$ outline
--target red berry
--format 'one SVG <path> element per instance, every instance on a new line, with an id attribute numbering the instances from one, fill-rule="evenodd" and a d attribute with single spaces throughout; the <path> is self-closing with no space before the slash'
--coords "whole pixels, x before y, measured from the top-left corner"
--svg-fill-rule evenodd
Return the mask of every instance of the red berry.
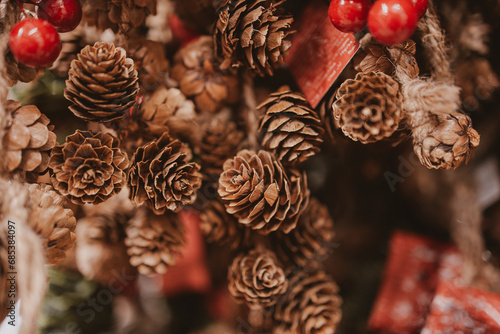
<path id="1" fill-rule="evenodd" d="M 329 7 L 329 16 L 332 23 L 338 30 L 347 33 L 355 33 L 360 31 L 366 27 L 367 17 L 369 9 L 371 6 L 371 0 L 332 0 Z"/>
<path id="2" fill-rule="evenodd" d="M 52 64 L 57 58 L 61 49 L 61 41 L 58 33 L 52 25 L 45 20 L 33 18 L 29 18 L 15 24 L 9 36 L 9 47 L 12 53 L 19 62 L 25 65 L 35 67 L 46 67 Z"/>
<path id="3" fill-rule="evenodd" d="M 400 43 L 408 39 L 413 33 L 415 31 L 418 19 L 416 10 L 410 0 L 378 0 L 373 5 L 368 14 L 368 27 L 375 39 L 384 44 L 395 44 Z"/>
<path id="4" fill-rule="evenodd" d="M 39 17 L 49 22 L 60 32 L 66 32 L 76 29 L 82 18 L 82 8 L 79 0 L 42 0 L 38 5 L 37 12 Z"/>
<path id="5" fill-rule="evenodd" d="M 425 14 L 427 10 L 428 4 L 428 0 L 411 0 L 412 3 L 417 13 L 418 19 L 421 19 Z"/>

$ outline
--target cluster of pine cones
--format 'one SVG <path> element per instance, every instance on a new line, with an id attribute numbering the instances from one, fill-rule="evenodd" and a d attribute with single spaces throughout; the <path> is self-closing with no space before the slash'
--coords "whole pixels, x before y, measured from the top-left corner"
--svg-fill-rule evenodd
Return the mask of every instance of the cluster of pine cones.
<path id="1" fill-rule="evenodd" d="M 467 116 L 458 112 L 436 115 L 424 110 L 431 123 L 417 124 L 405 113 L 401 82 L 398 78 L 395 57 L 414 64 L 415 43 L 386 47 L 373 42 L 366 43 L 355 60 L 356 75 L 344 82 L 314 110 L 302 94 L 285 85 L 273 92 L 256 107 L 253 77 L 273 75 L 282 64 L 294 33 L 293 20 L 282 1 L 266 0 L 175 0 L 177 14 L 201 32 L 213 27 L 212 35 L 204 35 L 181 47 L 174 54 L 161 42 L 147 39 L 148 21 L 167 0 L 84 0 L 84 27 L 62 37 L 65 48 L 53 71 L 67 77 L 64 95 L 74 116 L 87 122 L 89 128 L 77 130 L 58 144 L 49 119 L 34 106 L 8 101 L 6 109 L 10 116 L 4 139 L 6 155 L 4 170 L 12 177 L 28 183 L 33 228 L 44 241 L 48 263 L 54 264 L 64 259 L 78 237 L 73 253 L 78 270 L 88 278 L 107 285 L 113 278 L 113 270 L 137 271 L 142 274 L 163 274 L 173 265 L 184 244 L 184 228 L 176 213 L 189 205 L 200 212 L 201 228 L 208 242 L 228 247 L 236 254 L 228 270 L 228 287 L 235 300 L 272 315 L 274 333 L 332 333 L 341 319 L 341 302 L 337 286 L 322 269 L 321 263 L 332 250 L 334 224 L 327 207 L 310 194 L 304 163 L 341 132 L 351 139 L 365 144 L 385 140 L 397 143 L 412 134 L 416 153 L 427 168 L 453 169 L 469 158 L 480 140 Z M 99 31 L 109 28 L 116 33 L 114 42 L 97 42 L 85 45 L 84 31 L 91 27 Z M 19 75 L 24 71 L 7 56 L 10 81 L 31 81 L 36 75 Z M 47 170 L 51 184 L 36 183 Z M 409 77 L 418 77 L 418 67 L 413 67 Z"/>

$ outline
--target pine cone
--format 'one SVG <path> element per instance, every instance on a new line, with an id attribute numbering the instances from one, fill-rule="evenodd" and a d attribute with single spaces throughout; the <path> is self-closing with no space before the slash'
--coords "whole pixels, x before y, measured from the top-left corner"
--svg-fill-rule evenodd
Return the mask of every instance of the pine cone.
<path id="1" fill-rule="evenodd" d="M 132 28 L 136 28 L 145 25 L 145 22 L 148 15 L 156 15 L 157 0 L 107 0 L 108 5 L 107 8 L 109 10 L 108 14 L 109 20 L 115 24 L 119 25 L 120 29 L 125 32 Z"/>
<path id="2" fill-rule="evenodd" d="M 318 264 L 326 259 L 326 258 L 332 251 L 332 241 L 335 235 L 333 221 L 329 214 L 327 207 L 314 198 L 310 202 L 307 210 L 301 216 L 295 229 L 288 235 L 279 232 L 276 234 L 278 254 L 282 258 L 290 258 L 294 264 L 304 268 L 317 268 Z"/>
<path id="3" fill-rule="evenodd" d="M 215 31 L 214 35 L 216 54 L 224 59 L 221 68 L 226 69 L 232 66 L 239 66 L 244 65 L 260 76 L 273 75 L 273 71 L 281 64 L 292 43 L 287 38 L 293 33 L 290 28 L 293 21 L 292 15 L 279 15 L 278 4 L 271 0 L 226 0 L 218 10 L 219 16 L 215 26 Z"/>
<path id="4" fill-rule="evenodd" d="M 476 130 L 473 129 L 471 119 L 466 115 L 456 112 L 445 115 L 433 115 L 433 119 L 429 122 L 418 128 L 413 130 L 414 142 L 414 150 L 423 165 L 430 169 L 445 169 L 456 168 L 464 162 L 468 162 L 475 148 L 479 145 L 480 137 Z"/>
<path id="5" fill-rule="evenodd" d="M 166 88 L 163 86 L 155 90 L 153 93 L 145 95 L 138 111 L 138 115 L 147 125 L 150 131 L 160 135 L 165 132 L 164 127 L 166 126 L 172 134 L 183 137 L 192 132 L 194 121 L 196 114 L 194 104 L 183 95 L 181 91 L 175 88 Z"/>
<path id="6" fill-rule="evenodd" d="M 240 225 L 234 217 L 226 212 L 224 205 L 217 199 L 213 199 L 206 203 L 203 210 L 200 214 L 200 226 L 205 238 L 208 243 L 215 243 L 220 246 L 228 245 L 233 250 L 237 249 L 247 242 L 249 238 L 248 233 L 248 229 Z"/>
<path id="7" fill-rule="evenodd" d="M 126 53 L 124 49 L 117 47 L 112 43 L 97 42 L 92 46 L 87 46 L 77 55 L 77 59 L 72 61 L 67 80 L 64 95 L 72 104 L 69 108 L 75 115 L 85 120 L 103 122 L 119 119 L 134 105 L 138 89 L 138 75 L 132 59 L 126 57 Z"/>
<path id="8" fill-rule="evenodd" d="M 222 166 L 226 160 L 232 158 L 236 154 L 244 136 L 243 132 L 238 130 L 235 123 L 230 121 L 226 121 L 215 118 L 206 122 L 201 125 L 201 136 L 199 141 L 196 146 L 203 170 L 205 174 L 219 175 L 222 171 Z"/>
<path id="9" fill-rule="evenodd" d="M 125 227 L 134 214 L 134 208 L 127 196 L 127 191 L 122 191 L 119 195 L 115 196 L 105 203 L 93 206 L 84 206 L 85 216 L 78 220 L 77 229 L 78 241 L 76 247 L 76 262 L 78 269 L 86 278 L 100 283 L 105 286 L 112 284 L 122 275 L 124 270 L 127 272 L 133 272 L 130 264 L 125 243 Z"/>
<path id="10" fill-rule="evenodd" d="M 73 248 L 76 238 L 74 231 L 76 226 L 76 220 L 72 210 L 62 207 L 65 202 L 64 198 L 56 193 L 51 186 L 39 184 L 31 184 L 27 186 L 29 197 L 29 217 L 28 222 L 35 232 L 42 238 L 47 258 L 49 264 L 55 264 L 66 258 L 66 252 Z"/>
<path id="11" fill-rule="evenodd" d="M 293 169 L 285 171 L 281 163 L 268 152 L 262 150 L 257 153 L 243 149 L 232 159 L 225 161 L 223 168 L 223 172 L 220 177 L 218 192 L 226 207 L 226 211 L 238 218 L 239 222 L 263 234 L 268 234 L 279 229 L 285 233 L 289 233 L 296 226 L 299 216 L 307 206 L 309 198 L 309 193 L 306 176 Z"/>
<path id="12" fill-rule="evenodd" d="M 291 333 L 323 333 L 334 334 L 342 316 L 342 312 L 340 308 L 342 300 L 338 295 L 338 287 L 327 274 L 321 271 L 313 273 L 308 273 L 305 271 L 300 271 L 289 279 L 289 288 L 282 301 L 276 305 L 274 316 L 279 325 L 274 329 L 274 333 L 278 334 Z"/>
<path id="13" fill-rule="evenodd" d="M 111 29 L 115 32 L 118 32 L 119 28 L 117 23 L 112 22 L 109 17 L 109 9 L 111 5 L 110 0 L 82 0 L 82 10 L 83 14 L 82 21 L 86 22 L 90 26 L 94 26 L 101 30 Z"/>
<path id="14" fill-rule="evenodd" d="M 257 309 L 269 307 L 275 305 L 280 297 L 287 291 L 288 285 L 288 281 L 284 272 L 277 262 L 275 254 L 268 250 L 257 250 L 253 249 L 247 254 L 240 255 L 234 259 L 229 269 L 228 276 L 228 287 L 231 294 L 240 304 L 244 302 L 252 309 Z"/>
<path id="15" fill-rule="evenodd" d="M 46 171 L 48 165 L 50 150 L 56 145 L 56 135 L 52 132 L 53 126 L 49 124 L 50 120 L 33 105 L 23 106 L 18 102 L 9 99 L 6 106 L 6 111 L 10 113 L 11 119 L 7 124 L 4 142 L 6 153 L 4 163 L 7 172 L 20 172 L 27 175 L 30 179 L 36 179 L 38 175 Z"/>
<path id="16" fill-rule="evenodd" d="M 141 40 L 130 44 L 127 50 L 128 55 L 133 59 L 135 68 L 138 72 L 140 87 L 146 91 L 154 91 L 156 88 L 165 83 L 165 78 L 169 69 L 169 63 L 167 59 L 163 44 L 148 40 Z"/>
<path id="17" fill-rule="evenodd" d="M 128 176 L 128 182 L 131 189 L 131 199 L 135 205 L 145 204 L 158 215 L 165 213 L 167 209 L 177 212 L 181 210 L 184 205 L 193 203 L 196 199 L 196 190 L 201 187 L 201 174 L 198 172 L 200 168 L 196 163 L 187 163 L 187 154 L 182 144 L 179 140 L 172 141 L 168 135 L 164 135 L 159 139 L 151 142 L 139 148 L 133 157 L 131 166 Z"/>
<path id="18" fill-rule="evenodd" d="M 335 136 L 334 134 L 337 128 L 333 113 L 333 104 L 336 98 L 335 93 L 330 92 L 323 98 L 319 104 L 316 109 L 321 123 L 325 131 L 325 136 L 331 143 L 335 143 Z"/>
<path id="19" fill-rule="evenodd" d="M 11 87 L 15 85 L 18 81 L 25 82 L 29 82 L 33 81 L 42 76 L 45 72 L 45 68 L 36 68 L 28 66 L 18 62 L 9 49 L 6 54 L 5 59 L 5 64 L 6 74 L 8 82 L 8 86 Z"/>
<path id="20" fill-rule="evenodd" d="M 215 112 L 219 110 L 227 104 L 233 104 L 237 102 L 239 98 L 239 83 L 237 77 L 225 71 L 221 71 L 218 67 L 218 64 L 214 58 L 213 40 L 208 36 L 204 36 L 182 48 L 174 57 L 174 66 L 170 75 L 179 83 L 179 87 L 183 94 L 193 99 L 198 109 L 205 112 Z"/>
<path id="21" fill-rule="evenodd" d="M 271 94 L 269 98 L 260 105 L 257 109 L 264 109 L 265 114 L 261 120 L 259 129 L 262 139 L 262 146 L 267 150 L 272 151 L 282 163 L 288 165 L 295 165 L 303 162 L 320 151 L 319 145 L 323 142 L 321 137 L 324 131 L 321 127 L 318 115 L 309 107 L 306 99 L 302 94 L 298 93 L 292 92 L 288 86 L 283 86 L 276 92 Z"/>
<path id="22" fill-rule="evenodd" d="M 355 79 L 351 79 L 346 81 L 341 85 L 336 94 L 338 100 L 333 104 L 334 116 L 343 132 L 347 136 L 355 141 L 359 141 L 364 144 L 371 143 L 390 137 L 398 128 L 399 124 L 403 117 L 401 97 L 398 83 L 386 74 L 378 72 L 366 73 L 358 73 Z"/>
<path id="23" fill-rule="evenodd" d="M 411 39 L 402 43 L 388 46 L 382 44 L 373 39 L 369 36 L 370 41 L 366 42 L 354 58 L 354 65 L 356 70 L 367 74 L 374 72 L 381 72 L 392 77 L 395 73 L 395 64 L 404 68 L 406 73 L 412 78 L 416 78 L 419 73 L 419 68 L 415 58 L 416 48 L 416 44 Z"/>
<path id="24" fill-rule="evenodd" d="M 122 189 L 126 181 L 126 170 L 129 164 L 128 156 L 119 149 L 119 140 L 110 134 L 98 133 L 94 134 L 90 132 L 77 130 L 74 134 L 67 137 L 65 144 L 56 146 L 52 152 L 49 163 L 52 184 L 57 191 L 76 204 L 98 204 L 108 199 Z"/>
<path id="25" fill-rule="evenodd" d="M 157 216 L 146 210 L 140 209 L 127 227 L 125 243 L 127 247 L 127 252 L 130 257 L 130 263 L 138 269 L 139 273 L 147 275 L 156 273 L 161 274 L 165 274 L 168 267 L 176 264 L 176 256 L 182 249 L 184 242 L 184 227 L 176 215 L 172 214 Z"/>

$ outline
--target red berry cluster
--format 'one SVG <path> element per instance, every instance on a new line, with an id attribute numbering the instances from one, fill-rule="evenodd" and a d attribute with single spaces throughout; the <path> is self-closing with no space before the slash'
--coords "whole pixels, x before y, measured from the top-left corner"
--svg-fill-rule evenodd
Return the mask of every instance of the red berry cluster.
<path id="1" fill-rule="evenodd" d="M 36 4 L 36 10 L 39 18 L 27 18 L 15 24 L 9 36 L 9 48 L 16 59 L 21 63 L 28 66 L 37 67 L 46 67 L 51 65 L 57 58 L 61 50 L 61 41 L 58 32 L 67 32 L 76 28 L 80 22 L 82 17 L 82 8 L 79 0 L 17 0 L 22 7 L 22 2 Z"/>
<path id="2" fill-rule="evenodd" d="M 329 9 L 329 16 L 333 24 L 338 30 L 348 33 L 355 33 L 361 31 L 367 26 L 375 39 L 385 44 L 395 44 L 400 43 L 406 40 L 412 35 L 416 28 L 418 22 L 426 12 L 428 4 L 428 0 L 377 0 L 372 4 L 372 0 L 332 0 Z"/>

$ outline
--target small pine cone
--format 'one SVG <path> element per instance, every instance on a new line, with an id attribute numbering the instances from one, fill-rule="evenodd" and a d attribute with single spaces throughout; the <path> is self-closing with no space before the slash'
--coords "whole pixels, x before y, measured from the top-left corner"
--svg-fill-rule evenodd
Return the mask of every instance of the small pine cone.
<path id="1" fill-rule="evenodd" d="M 110 43 L 97 42 L 92 46 L 88 45 L 77 55 L 77 59 L 73 60 L 68 75 L 64 96 L 72 103 L 69 108 L 76 116 L 89 121 L 106 122 L 121 118 L 135 103 L 138 87 L 138 75 L 131 58 L 127 58 L 125 50 Z"/>
<path id="2" fill-rule="evenodd" d="M 445 115 L 433 115 L 431 121 L 417 128 L 413 129 L 414 145 L 414 150 L 423 165 L 430 169 L 447 169 L 456 168 L 464 162 L 468 162 L 475 148 L 479 145 L 480 137 L 476 130 L 472 128 L 472 123 L 470 118 L 466 115 L 457 112 L 453 112 Z"/>
<path id="3" fill-rule="evenodd" d="M 39 184 L 32 184 L 27 187 L 29 196 L 29 218 L 28 222 L 35 232 L 42 238 L 47 258 L 49 264 L 55 264 L 66 258 L 66 252 L 73 248 L 76 239 L 75 228 L 77 223 L 72 210 L 64 207 L 65 199 L 55 192 L 51 186 Z"/>
<path id="4" fill-rule="evenodd" d="M 5 57 L 5 61 L 6 77 L 8 81 L 8 86 L 11 87 L 15 85 L 18 81 L 25 82 L 30 82 L 42 76 L 45 72 L 45 68 L 36 68 L 28 66 L 18 62 L 13 55 L 9 49 Z"/>
<path id="5" fill-rule="evenodd" d="M 215 42 L 216 54 L 224 59 L 221 68 L 226 69 L 232 66 L 245 66 L 260 76 L 273 75 L 273 71 L 282 63 L 291 43 L 288 38 L 292 33 L 291 26 L 293 19 L 291 15 L 279 15 L 279 4 L 271 0 L 226 0 L 218 10 L 219 16 L 215 26 L 214 38 Z"/>
<path id="6" fill-rule="evenodd" d="M 138 111 L 138 115 L 142 121 L 146 123 L 150 131 L 161 136 L 164 131 L 164 127 L 168 127 L 169 131 L 174 135 L 179 136 L 188 136 L 192 132 L 194 121 L 196 114 L 194 104 L 183 95 L 181 91 L 175 88 L 168 88 L 161 86 L 152 93 L 145 95 Z"/>
<path id="7" fill-rule="evenodd" d="M 94 26 L 101 30 L 111 29 L 115 32 L 118 32 L 119 28 L 117 23 L 112 22 L 109 17 L 109 8 L 111 4 L 109 0 L 82 0 L 82 9 L 83 15 L 82 20 L 90 26 Z"/>
<path id="8" fill-rule="evenodd" d="M 238 130 L 236 124 L 230 121 L 226 121 L 215 118 L 206 122 L 201 125 L 201 136 L 197 146 L 196 147 L 201 161 L 202 169 L 205 174 L 218 175 L 222 172 L 222 166 L 226 160 L 232 158 L 236 154 L 241 143 L 244 138 L 244 133 Z"/>
<path id="9" fill-rule="evenodd" d="M 398 44 L 387 46 L 380 43 L 375 40 L 370 40 L 363 45 L 361 51 L 357 53 L 353 60 L 355 68 L 358 71 L 368 74 L 372 72 L 381 72 L 392 77 L 395 73 L 395 66 L 396 64 L 404 69 L 410 78 L 416 78 L 419 73 L 419 68 L 415 58 L 416 48 L 416 44 L 411 40 Z"/>
<path id="10" fill-rule="evenodd" d="M 139 148 L 133 157 L 128 176 L 128 182 L 131 190 L 130 197 L 134 204 L 138 206 L 145 203 L 149 208 L 159 215 L 164 214 L 167 209 L 176 212 L 180 211 L 184 205 L 193 203 L 196 199 L 196 190 L 201 187 L 201 175 L 199 172 L 200 167 L 195 163 L 191 163 L 187 162 L 188 155 L 182 143 L 178 140 L 172 141 L 171 137 L 167 135 L 163 135 L 162 137 L 147 144 Z"/>
<path id="11" fill-rule="evenodd" d="M 324 272 L 320 271 L 313 273 L 308 273 L 305 271 L 300 271 L 292 276 L 289 280 L 289 288 L 282 301 L 276 305 L 274 316 L 276 321 L 279 325 L 275 327 L 273 333 L 278 334 L 317 333 L 334 334 L 342 316 L 341 306 L 342 300 L 338 295 L 338 287 L 334 281 Z"/>
<path id="12" fill-rule="evenodd" d="M 200 226 L 205 238 L 208 243 L 214 243 L 220 246 L 228 245 L 233 250 L 237 249 L 248 240 L 248 229 L 240 225 L 234 217 L 226 212 L 224 205 L 217 199 L 213 199 L 206 204 L 203 210 L 200 214 Z"/>
<path id="13" fill-rule="evenodd" d="M 65 144 L 56 146 L 52 151 L 49 163 L 52 184 L 57 191 L 76 204 L 98 204 L 105 201 L 122 189 L 126 182 L 126 170 L 129 164 L 128 156 L 119 149 L 120 141 L 110 134 L 98 133 L 94 134 L 90 132 L 77 130 L 74 134 L 67 137 Z"/>
<path id="14" fill-rule="evenodd" d="M 35 179 L 40 174 L 46 171 L 49 161 L 50 150 L 56 145 L 56 135 L 52 132 L 53 126 L 49 124 L 50 120 L 33 105 L 23 106 L 18 102 L 10 100 L 7 101 L 6 110 L 11 114 L 11 119 L 7 124 L 4 140 L 6 155 L 4 160 L 5 166 L 7 172 L 19 172 L 24 173 L 31 179 Z"/>
<path id="15" fill-rule="evenodd" d="M 398 128 L 403 117 L 401 96 L 398 83 L 386 74 L 379 72 L 372 72 L 367 74 L 363 73 L 358 73 L 355 79 L 351 79 L 346 81 L 341 85 L 336 94 L 338 100 L 333 104 L 334 116 L 343 132 L 348 137 L 355 141 L 359 141 L 364 144 L 371 143 L 390 137 Z"/>
<path id="16" fill-rule="evenodd" d="M 172 68 L 171 75 L 179 84 L 179 88 L 185 96 L 193 99 L 198 109 L 204 112 L 216 112 L 226 105 L 236 103 L 239 98 L 239 85 L 238 78 L 226 71 L 220 70 L 213 54 L 214 50 L 212 37 L 204 36 L 195 41 L 178 51 L 174 58 L 174 67 Z"/>
<path id="17" fill-rule="evenodd" d="M 168 267 L 176 264 L 176 255 L 181 252 L 184 242 L 184 228 L 176 214 L 169 214 L 157 216 L 144 209 L 139 209 L 134 217 L 126 228 L 126 236 L 125 243 L 127 247 L 127 252 L 130 257 L 130 263 L 138 269 L 139 273 L 147 275 L 154 274 L 166 274 Z"/>
<path id="18" fill-rule="evenodd" d="M 273 157 L 269 152 L 261 150 L 257 153 L 243 149 L 232 159 L 226 161 L 223 166 L 223 172 L 220 177 L 218 192 L 226 207 L 227 212 L 234 215 L 241 223 L 265 235 L 280 229 L 283 233 L 288 233 L 295 228 L 298 218 L 307 206 L 309 199 L 309 193 L 306 176 L 293 169 L 286 171 L 280 162 Z"/>
<path id="19" fill-rule="evenodd" d="M 144 26 L 148 15 L 156 15 L 157 4 L 157 0 L 107 0 L 108 5 L 107 8 L 109 10 L 108 14 L 109 20 L 113 23 L 118 25 L 122 31 L 126 32 L 132 28 Z"/>
<path id="20" fill-rule="evenodd" d="M 119 276 L 123 275 L 123 271 L 128 272 L 133 272 L 131 265 L 129 263 L 129 258 L 125 244 L 125 227 L 134 214 L 134 207 L 127 197 L 127 191 L 122 191 L 119 195 L 115 196 L 105 203 L 93 206 L 84 206 L 84 212 L 85 216 L 78 220 L 77 229 L 78 241 L 76 245 L 76 264 L 79 271 L 88 279 L 98 282 L 103 285 L 107 286 L 114 283 Z"/>
<path id="21" fill-rule="evenodd" d="M 159 86 L 165 83 L 165 79 L 169 68 L 169 63 L 167 59 L 163 44 L 161 43 L 148 40 L 140 40 L 135 43 L 131 43 L 127 49 L 127 53 L 134 62 L 134 66 L 138 73 L 140 88 L 146 91 L 154 91 Z"/>
<path id="22" fill-rule="evenodd" d="M 310 202 L 307 210 L 301 216 L 295 229 L 287 235 L 278 232 L 276 235 L 278 254 L 282 258 L 288 257 L 297 265 L 301 267 L 316 268 L 320 262 L 324 261 L 332 250 L 332 241 L 335 235 L 334 228 L 334 224 L 327 207 L 314 198 Z"/>
<path id="23" fill-rule="evenodd" d="M 264 109 L 265 114 L 261 120 L 259 129 L 262 139 L 262 146 L 267 150 L 273 152 L 280 161 L 286 165 L 296 165 L 303 162 L 320 151 L 319 147 L 323 141 L 322 136 L 324 131 L 321 127 L 321 124 L 318 116 L 309 106 L 305 97 L 299 93 L 292 92 L 288 86 L 283 86 L 276 92 L 271 94 L 269 98 L 260 105 L 257 109 Z"/>
<path id="24" fill-rule="evenodd" d="M 228 287 L 231 294 L 239 303 L 245 302 L 250 309 L 257 309 L 269 307 L 275 305 L 280 297 L 287 291 L 288 285 L 288 281 L 283 270 L 277 262 L 275 254 L 268 250 L 256 250 L 254 249 L 246 254 L 242 254 L 235 258 L 229 268 L 228 275 Z"/>

